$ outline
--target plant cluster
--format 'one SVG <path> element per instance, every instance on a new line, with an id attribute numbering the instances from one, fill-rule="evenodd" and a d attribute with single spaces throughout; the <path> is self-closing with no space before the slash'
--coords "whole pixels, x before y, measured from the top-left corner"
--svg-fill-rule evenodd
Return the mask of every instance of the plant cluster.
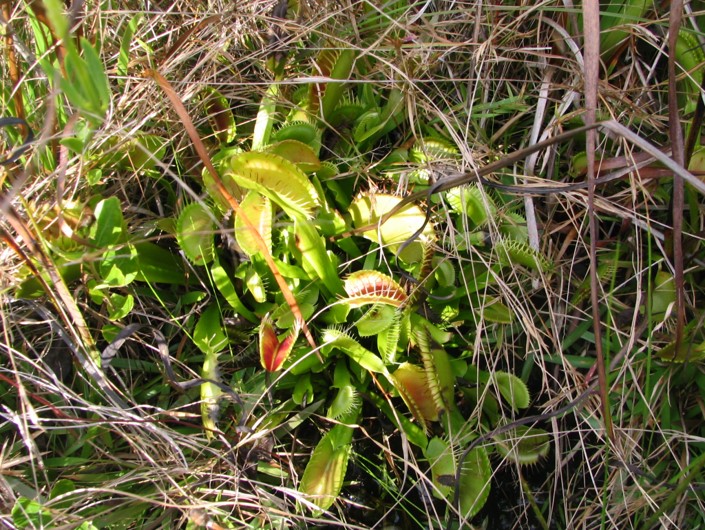
<path id="1" fill-rule="evenodd" d="M 588 171 L 578 93 L 580 54 L 563 65 L 521 60 L 535 38 L 552 37 L 556 53 L 574 53 L 581 15 L 553 5 L 542 18 L 522 6 L 471 8 L 422 2 L 351 2 L 334 9 L 342 20 L 326 20 L 310 2 L 253 3 L 232 16 L 233 35 L 215 36 L 223 18 L 208 16 L 163 46 L 170 15 L 133 12 L 114 27 L 106 18 L 110 2 L 96 4 L 95 28 L 54 0 L 24 6 L 13 39 L 30 38 L 43 82 L 20 81 L 1 92 L 8 140 L 18 146 L 46 121 L 45 134 L 11 160 L 2 179 L 4 260 L 13 264 L 3 285 L 2 413 L 9 441 L 0 456 L 19 471 L 0 484 L 9 517 L 17 527 L 119 527 L 186 524 L 194 527 L 292 528 L 318 524 L 375 525 L 382 521 L 418 527 L 465 528 L 488 515 L 505 486 L 496 479 L 506 474 L 525 503 L 522 515 L 544 528 L 585 521 L 652 523 L 696 492 L 705 458 L 698 390 L 704 387 L 701 299 L 702 198 L 695 187 L 686 187 L 684 285 L 664 228 L 676 223 L 662 212 L 674 188 L 664 176 L 663 153 L 648 158 L 624 138 L 605 136 L 601 153 L 597 283 L 589 281 L 584 190 L 577 183 Z M 629 112 L 653 143 L 664 133 L 663 123 L 639 112 L 638 101 L 662 116 L 669 97 L 657 88 L 630 93 L 630 71 L 645 77 L 641 55 L 657 53 L 662 25 L 653 7 L 613 2 L 601 15 L 604 113 Z M 686 132 L 690 171 L 702 170 L 699 127 L 704 61 L 696 12 L 674 38 L 679 110 L 692 119 Z M 608 352 L 608 421 L 593 396 L 595 326 L 606 327 L 600 346 Z M 572 140 L 546 150 L 531 147 L 564 129 Z M 573 501 L 571 493 L 593 488 L 604 502 Z M 599 288 L 601 323 L 592 321 L 588 299 Z M 661 510 L 642 506 L 632 496 L 637 492 L 665 504 Z M 471 45 L 481 33 L 502 61 Z M 544 502 L 541 495 L 560 482 L 566 494 Z M 683 329 L 673 314 L 688 293 Z M 216 65 L 219 73 L 200 81 L 206 63 Z M 553 178 L 539 186 L 527 185 L 539 174 Z M 8 52 L 7 65 L 28 66 Z M 544 472 L 551 453 L 561 465 Z M 550 511 L 559 501 L 566 506 L 560 517 Z M 16 463 L 23 453 L 37 468 Z M 671 447 L 668 432 L 682 433 Z M 635 488 L 612 488 L 626 480 Z M 677 395 L 683 407 L 667 405 Z"/>

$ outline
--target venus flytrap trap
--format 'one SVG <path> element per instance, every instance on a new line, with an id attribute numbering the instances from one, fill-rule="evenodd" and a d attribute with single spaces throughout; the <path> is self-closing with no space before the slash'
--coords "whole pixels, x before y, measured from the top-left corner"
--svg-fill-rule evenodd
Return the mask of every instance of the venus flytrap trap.
<path id="1" fill-rule="evenodd" d="M 259 339 L 260 361 L 263 368 L 269 372 L 277 372 L 288 358 L 298 337 L 299 331 L 298 326 L 294 325 L 294 329 L 281 338 L 278 337 L 270 319 L 269 315 L 266 315 L 260 324 Z"/>
<path id="2" fill-rule="evenodd" d="M 342 415 L 338 423 L 329 430 L 318 443 L 314 449 L 301 479 L 299 489 L 307 497 L 305 498 L 322 510 L 327 510 L 337 500 L 343 486 L 349 459 L 352 452 L 352 441 L 354 430 L 353 424 L 357 422 L 361 409 L 360 405 L 353 405 L 350 412 Z"/>

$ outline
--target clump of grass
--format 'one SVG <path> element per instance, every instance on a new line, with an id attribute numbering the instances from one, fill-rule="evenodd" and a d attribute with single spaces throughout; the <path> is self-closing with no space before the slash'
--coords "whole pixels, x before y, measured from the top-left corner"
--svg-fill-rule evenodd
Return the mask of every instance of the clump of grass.
<path id="1" fill-rule="evenodd" d="M 584 136 L 560 137 L 583 126 L 585 73 L 581 13 L 557 3 L 471 7 L 455 2 L 318 3 L 250 2 L 239 4 L 185 2 L 175 11 L 105 10 L 100 4 L 45 22 L 59 3 L 2 8 L 10 36 L 1 60 L 12 81 L 2 88 L 2 115 L 21 118 L 38 138 L 17 162 L 2 166 L 0 396 L 2 423 L 0 497 L 8 523 L 20 527 L 127 527 L 173 526 L 241 528 L 372 527 L 379 523 L 452 529 L 470 522 L 511 527 L 692 526 L 702 525 L 702 384 L 702 194 L 688 186 L 682 211 L 671 209 L 672 175 L 630 139 L 611 130 L 597 135 L 598 184 L 594 206 L 599 222 L 596 285 L 591 281 Z M 406 333 L 393 310 L 384 314 L 384 344 L 363 336 L 364 349 L 389 352 L 381 368 L 357 348 L 320 380 L 355 397 L 343 414 L 327 420 L 305 385 L 285 387 L 293 367 L 267 375 L 259 365 L 256 327 L 270 308 L 282 328 L 295 321 L 271 291 L 277 282 L 253 253 L 238 248 L 227 209 L 212 195 L 183 123 L 146 73 L 154 68 L 174 85 L 215 163 L 250 147 L 260 112 L 269 113 L 270 125 L 305 117 L 304 94 L 319 93 L 328 123 L 314 124 L 309 150 L 340 169 L 321 185 L 325 201 L 344 213 L 355 196 L 419 193 L 439 239 L 415 249 L 426 254 L 417 269 L 392 255 L 382 230 L 335 249 L 346 261 L 335 268 L 339 275 L 374 267 L 400 290 L 408 289 L 426 319 L 445 323 L 447 341 L 454 377 L 433 395 L 441 405 L 449 393 L 464 421 L 413 419 L 383 375 L 408 358 L 394 347 Z M 598 119 L 615 118 L 640 138 L 662 149 L 670 146 L 667 123 L 674 103 L 686 129 L 686 168 L 701 173 L 700 123 L 703 13 L 686 11 L 674 51 L 677 94 L 668 91 L 666 11 L 627 5 L 603 12 Z M 452 473 L 462 474 L 463 464 L 445 466 L 474 442 L 490 454 L 492 474 L 504 478 L 489 492 L 514 491 L 510 523 L 489 507 L 458 512 Z M 307 463 L 326 432 L 348 432 L 356 424 L 341 492 L 324 508 L 298 489 Z M 176 218 L 194 202 L 206 212 L 208 263 L 219 259 L 216 270 L 181 253 Z M 328 63 L 349 50 L 355 56 L 338 115 L 328 108 L 321 78 L 337 75 Z M 522 422 L 549 433 L 551 449 L 525 468 L 508 456 L 529 438 Z M 596 288 L 607 374 L 602 401 L 589 392 L 596 382 L 594 322 L 589 293 Z M 296 291 L 296 301 L 316 332 L 321 312 L 341 303 L 333 280 L 324 310 L 312 289 Z M 444 450 L 436 461 L 408 441 L 415 425 L 422 425 Z M 287 216 L 271 218 L 273 244 L 296 250 Z M 201 387 L 221 401 L 218 421 L 204 422 Z M 519 406 L 504 383 L 511 375 L 522 380 L 531 404 Z M 466 172 L 473 191 L 440 194 L 444 182 Z M 5 127 L 7 152 L 22 143 L 27 128 Z M 314 371 L 303 371 L 312 395 L 330 401 Z M 674 255 L 671 230 L 681 214 L 683 255 Z M 301 366 L 316 359 L 301 345 L 290 354 Z M 428 350 L 420 373 L 443 373 Z M 551 138 L 557 141 L 526 156 L 520 150 Z M 90 86 L 74 77 L 81 67 L 94 74 Z M 368 97 L 367 118 L 348 121 Z M 377 375 L 366 384 L 354 361 Z M 230 273 L 250 260 L 255 265 L 240 277 Z M 218 359 L 209 373 L 200 373 L 208 356 Z M 330 232 L 322 244 L 324 254 L 339 234 Z M 106 103 L 99 73 L 105 75 L 110 97 Z M 365 323 L 361 313 L 345 323 Z M 301 397 L 294 406 L 282 393 Z M 419 337 L 407 341 L 423 351 Z"/>

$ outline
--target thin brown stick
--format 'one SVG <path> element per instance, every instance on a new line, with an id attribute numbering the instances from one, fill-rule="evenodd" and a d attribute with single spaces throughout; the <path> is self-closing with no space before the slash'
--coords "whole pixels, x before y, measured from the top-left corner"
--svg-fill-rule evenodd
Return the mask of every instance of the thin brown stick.
<path id="1" fill-rule="evenodd" d="M 602 345 L 602 333 L 599 303 L 597 268 L 597 255 L 598 221 L 595 211 L 595 190 L 596 186 L 595 165 L 596 129 L 592 128 L 587 132 L 586 141 L 588 195 L 587 199 L 590 239 L 589 252 L 591 299 L 599 393 L 602 401 L 603 417 L 608 438 L 613 441 L 614 435 L 609 400 L 605 363 Z M 598 91 L 600 60 L 600 42 L 599 3 L 595 0 L 583 2 L 584 26 L 585 97 L 585 103 L 586 109 L 585 120 L 587 127 L 596 124 L 596 115 Z"/>
<path id="2" fill-rule="evenodd" d="M 191 140 L 196 151 L 204 165 L 211 175 L 218 191 L 226 200 L 251 233 L 278 285 L 298 324 L 312 348 L 317 349 L 315 341 L 307 325 L 295 298 L 278 269 L 264 240 L 256 227 L 240 208 L 238 201 L 229 193 L 213 164 L 201 139 L 182 101 L 169 82 L 157 70 L 146 70 L 145 75 L 152 78 L 162 89 L 173 106 Z"/>
<path id="3" fill-rule="evenodd" d="M 680 175 L 674 173 L 673 180 L 672 217 L 673 229 L 672 234 L 674 279 L 676 292 L 675 309 L 676 318 L 675 345 L 674 351 L 679 351 L 685 320 L 685 292 L 682 236 L 684 200 L 684 181 Z M 683 133 L 680 122 L 679 108 L 677 98 L 676 61 L 676 44 L 682 16 L 683 5 L 682 0 L 673 0 L 670 7 L 669 28 L 668 82 L 669 90 L 668 100 L 669 116 L 669 129 L 672 148 L 672 157 L 679 165 L 684 166 L 685 160 Z"/>
<path id="4" fill-rule="evenodd" d="M 198 23 L 181 34 L 161 59 L 160 64 L 162 65 L 166 63 L 176 52 L 180 50 L 184 43 L 195 33 L 217 21 L 219 17 L 218 15 L 213 15 L 202 20 Z"/>

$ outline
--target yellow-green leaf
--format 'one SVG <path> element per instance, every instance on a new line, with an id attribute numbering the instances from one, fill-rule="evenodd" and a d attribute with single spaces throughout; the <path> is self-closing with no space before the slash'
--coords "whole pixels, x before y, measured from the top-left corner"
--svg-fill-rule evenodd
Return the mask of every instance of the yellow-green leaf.
<path id="1" fill-rule="evenodd" d="M 397 252 L 403 244 L 413 236 L 417 231 L 421 230 L 420 236 L 426 240 L 435 238 L 434 230 L 431 223 L 426 223 L 426 214 L 417 206 L 411 203 L 405 206 L 382 224 L 378 225 L 381 218 L 395 207 L 402 201 L 401 197 L 384 194 L 369 194 L 361 196 L 354 200 L 350 207 L 354 227 L 360 228 L 372 225 L 369 230 L 364 231 L 362 235 L 367 238 L 389 248 L 392 252 Z M 400 258 L 409 263 L 421 261 L 424 254 L 423 244 L 419 241 L 415 241 L 404 248 Z"/>
<path id="2" fill-rule="evenodd" d="M 314 208 L 318 206 L 319 200 L 314 187 L 308 179 L 304 172 L 293 163 L 275 154 L 259 152 L 248 152 L 233 157 L 230 162 L 230 171 L 224 176 L 225 180 L 232 179 L 240 186 L 244 188 L 254 190 L 270 198 L 289 214 L 295 217 L 300 215 L 308 219 L 312 218 Z"/>
<path id="3" fill-rule="evenodd" d="M 247 218 L 250 223 L 256 228 L 270 253 L 272 248 L 272 209 L 271 202 L 269 198 L 254 191 L 249 191 L 241 203 L 239 211 L 235 217 L 234 225 L 236 241 L 245 254 L 250 258 L 261 251 L 259 244 L 259 240 L 253 234 L 248 224 L 243 219 L 243 215 Z"/>
<path id="4" fill-rule="evenodd" d="M 177 220 L 176 227 L 176 235 L 178 243 L 184 254 L 194 265 L 205 265 L 213 261 L 215 254 L 214 236 L 215 224 L 209 209 L 200 203 L 192 203 L 183 209 Z"/>

